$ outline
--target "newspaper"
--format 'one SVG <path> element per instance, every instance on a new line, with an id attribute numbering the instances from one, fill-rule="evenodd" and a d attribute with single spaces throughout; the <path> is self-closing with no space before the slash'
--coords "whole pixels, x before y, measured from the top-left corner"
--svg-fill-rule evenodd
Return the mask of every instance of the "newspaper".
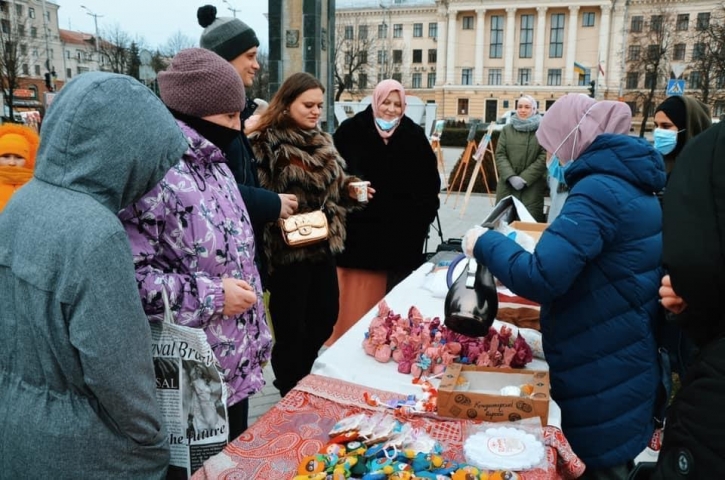
<path id="1" fill-rule="evenodd" d="M 171 458 L 167 478 L 188 478 L 210 457 L 220 452 L 228 443 L 228 423 L 226 405 L 227 392 L 213 353 L 203 330 L 176 325 L 168 322 L 151 322 L 152 348 L 156 377 L 156 394 L 164 419 L 171 451 Z"/>

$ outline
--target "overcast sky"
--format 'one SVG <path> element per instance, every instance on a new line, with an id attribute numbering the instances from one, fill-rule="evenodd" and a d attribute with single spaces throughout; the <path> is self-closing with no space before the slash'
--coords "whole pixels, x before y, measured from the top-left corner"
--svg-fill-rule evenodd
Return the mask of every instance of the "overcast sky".
<path id="1" fill-rule="evenodd" d="M 116 24 L 133 38 L 143 37 L 147 47 L 152 49 L 163 46 L 178 30 L 197 42 L 203 30 L 197 21 L 196 14 L 198 7 L 208 4 L 216 5 L 218 17 L 231 17 L 235 15 L 229 8 L 237 9 L 236 16 L 254 29 L 264 49 L 268 46 L 268 23 L 264 15 L 267 11 L 267 0 L 230 0 L 226 3 L 220 0 L 47 0 L 59 5 L 59 27 L 63 29 L 86 32 L 91 34 L 95 32 L 94 19 L 81 5 L 85 6 L 93 13 L 98 15 L 98 28 L 102 35 L 105 29 L 111 29 Z"/>

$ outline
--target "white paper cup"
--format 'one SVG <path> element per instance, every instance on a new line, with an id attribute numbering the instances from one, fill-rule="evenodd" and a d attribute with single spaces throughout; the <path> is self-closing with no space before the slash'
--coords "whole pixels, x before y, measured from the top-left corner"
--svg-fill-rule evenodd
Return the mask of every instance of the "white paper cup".
<path id="1" fill-rule="evenodd" d="M 357 197 L 357 201 L 363 203 L 368 201 L 368 182 L 364 181 L 358 182 L 352 182 L 349 184 L 353 187 Z"/>

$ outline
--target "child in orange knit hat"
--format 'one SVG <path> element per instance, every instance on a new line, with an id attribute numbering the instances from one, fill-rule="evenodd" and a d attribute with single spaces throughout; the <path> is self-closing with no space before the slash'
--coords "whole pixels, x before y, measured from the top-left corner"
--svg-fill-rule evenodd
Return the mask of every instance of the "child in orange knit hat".
<path id="1" fill-rule="evenodd" d="M 15 192 L 32 178 L 36 154 L 39 143 L 39 136 L 33 129 L 17 124 L 5 124 L 0 127 L 0 213 L 4 208 L 10 198 Z"/>

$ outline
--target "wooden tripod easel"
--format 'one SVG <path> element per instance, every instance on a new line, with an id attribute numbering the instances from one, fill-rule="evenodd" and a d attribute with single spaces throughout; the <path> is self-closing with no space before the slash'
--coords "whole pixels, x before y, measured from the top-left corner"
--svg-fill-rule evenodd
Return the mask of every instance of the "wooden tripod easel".
<path id="1" fill-rule="evenodd" d="M 464 204 L 460 215 L 462 219 L 466 209 L 475 183 L 477 170 L 480 171 L 484 184 L 492 206 L 494 205 L 494 200 L 491 196 L 491 192 L 488 186 L 487 178 L 483 164 L 486 157 L 486 152 L 490 152 L 490 157 L 492 161 L 496 180 L 498 181 L 498 174 L 495 159 L 495 154 L 491 142 L 492 136 L 495 126 L 495 122 L 491 122 L 480 144 L 473 157 L 477 162 L 471 175 L 464 199 Z"/>
<path id="2" fill-rule="evenodd" d="M 448 188 L 447 177 L 445 170 L 445 167 L 442 150 L 439 137 L 435 136 L 431 138 L 431 146 L 433 150 L 436 155 L 437 161 L 438 171 L 441 178 L 441 184 L 442 188 Z"/>
<path id="3" fill-rule="evenodd" d="M 464 180 L 465 174 L 467 170 L 468 164 L 473 155 L 473 154 L 476 149 L 476 144 L 475 140 L 469 140 L 467 145 L 462 155 L 461 161 L 459 162 L 458 167 L 455 173 L 452 181 L 446 193 L 446 197 L 445 204 L 447 202 L 452 190 L 454 187 L 457 194 L 461 192 Z M 454 209 L 456 208 L 458 200 L 458 195 L 456 195 L 456 200 L 454 204 Z M 456 182 L 460 179 L 458 185 L 456 188 Z"/>

